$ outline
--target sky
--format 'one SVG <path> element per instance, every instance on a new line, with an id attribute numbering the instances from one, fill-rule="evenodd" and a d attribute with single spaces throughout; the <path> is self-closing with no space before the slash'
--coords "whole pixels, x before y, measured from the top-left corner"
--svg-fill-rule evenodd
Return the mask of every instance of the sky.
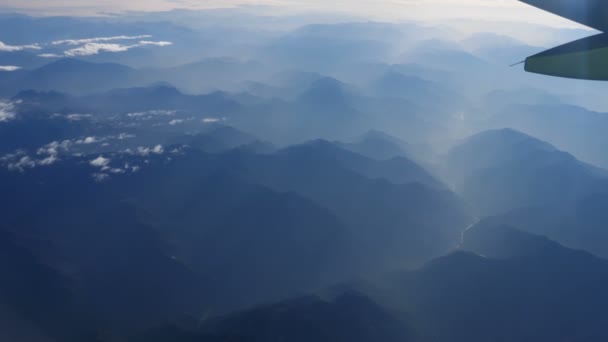
<path id="1" fill-rule="evenodd" d="M 420 20 L 466 18 L 512 21 L 537 22 L 554 26 L 571 26 L 572 23 L 514 0 L 334 0 L 330 1 L 324 0 L 132 0 L 128 1 L 122 0 L 0 0 L 0 10 L 26 13 L 36 15 L 94 15 L 104 13 L 118 13 L 128 11 L 164 11 L 174 9 L 197 9 L 220 8 L 239 6 L 262 6 L 282 13 L 291 12 L 334 12 L 385 20 L 416 19 Z"/>

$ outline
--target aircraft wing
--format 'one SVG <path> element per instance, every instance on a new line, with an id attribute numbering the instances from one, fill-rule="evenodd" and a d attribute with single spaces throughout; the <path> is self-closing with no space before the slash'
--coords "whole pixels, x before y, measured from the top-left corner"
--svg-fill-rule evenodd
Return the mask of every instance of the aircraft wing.
<path id="1" fill-rule="evenodd" d="M 608 0 L 518 0 L 525 3 L 600 31 L 604 33 L 569 43 L 529 57 L 525 61 L 525 71 L 554 76 L 579 79 L 608 81 Z"/>
<path id="2" fill-rule="evenodd" d="M 595 29 L 604 32 L 608 31 L 608 0 L 520 0 L 520 1 L 546 11 L 571 20 L 581 24 Z"/>
<path id="3" fill-rule="evenodd" d="M 525 62 L 525 70 L 529 72 L 553 76 L 578 79 L 593 80 L 599 80 L 604 81 L 608 80 L 608 34 L 604 33 L 581 39 L 546 51 L 527 58 Z"/>

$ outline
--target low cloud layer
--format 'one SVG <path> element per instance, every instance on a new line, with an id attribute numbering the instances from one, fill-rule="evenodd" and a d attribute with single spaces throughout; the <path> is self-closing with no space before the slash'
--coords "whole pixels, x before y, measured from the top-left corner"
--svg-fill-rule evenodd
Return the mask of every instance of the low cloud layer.
<path id="1" fill-rule="evenodd" d="M 42 50 L 46 47 L 75 46 L 61 53 L 53 52 L 45 52 L 38 54 L 39 57 L 44 58 L 79 57 L 95 55 L 104 52 L 123 52 L 135 48 L 149 46 L 163 47 L 172 45 L 172 42 L 164 41 L 152 41 L 148 39 L 153 37 L 150 35 L 120 35 L 118 36 L 83 38 L 75 39 L 57 40 L 50 43 L 39 43 L 27 45 L 9 45 L 0 41 L 0 52 L 11 52 L 27 50 Z M 14 71 L 20 69 L 20 67 L 14 66 L 0 66 L 0 71 Z M 132 41 L 137 39 L 138 42 L 131 44 L 122 44 L 121 41 Z"/>

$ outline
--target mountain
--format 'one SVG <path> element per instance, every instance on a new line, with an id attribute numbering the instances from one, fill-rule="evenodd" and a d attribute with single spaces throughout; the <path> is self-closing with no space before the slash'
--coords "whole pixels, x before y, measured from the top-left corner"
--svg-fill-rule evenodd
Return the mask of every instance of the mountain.
<path id="1" fill-rule="evenodd" d="M 294 191 L 329 209 L 351 228 L 356 240 L 360 245 L 360 255 L 365 255 L 365 263 L 374 268 L 381 266 L 388 268 L 397 264 L 414 264 L 431 256 L 441 254 L 456 244 L 461 230 L 468 225 L 470 219 L 466 207 L 457 196 L 446 190 L 419 183 L 419 179 L 411 178 L 415 182 L 400 183 L 398 178 L 393 179 L 394 183 L 378 177 L 399 177 L 402 182 L 404 175 L 421 176 L 429 180 L 428 173 L 420 173 L 422 168 L 409 169 L 410 162 L 405 163 L 405 168 L 399 163 L 375 161 L 338 148 L 328 142 L 318 141 L 312 143 L 291 147 L 270 155 L 257 156 L 255 160 L 247 164 L 247 177 L 279 191 Z M 401 174 L 392 170 L 403 170 Z"/>
<path id="2" fill-rule="evenodd" d="M 533 236 L 507 228 L 499 227 L 488 229 L 479 227 L 466 232 L 464 239 L 465 246 L 489 256 L 484 257 L 468 252 L 459 252 L 437 259 L 419 270 L 400 274 L 392 278 L 393 296 L 389 296 L 391 304 L 396 305 L 416 321 L 422 341 L 553 341 L 558 340 L 579 341 L 602 340 L 608 336 L 603 326 L 606 319 L 603 308 L 608 302 L 608 296 L 602 289 L 608 282 L 608 262 L 587 253 L 568 249 L 541 237 Z"/>
<path id="3" fill-rule="evenodd" d="M 604 113 L 565 103 L 563 98 L 559 101 L 553 96 L 538 94 L 542 99 L 533 101 L 527 100 L 531 95 L 523 96 L 518 95 L 514 97 L 502 97 L 506 100 L 496 102 L 492 98 L 493 104 L 487 106 L 490 116 L 485 125 L 490 128 L 501 127 L 511 127 L 549 142 L 561 149 L 571 152 L 580 159 L 605 168 L 608 168 L 608 159 L 604 153 L 604 147 L 606 143 L 605 131 L 608 126 L 608 119 Z M 533 94 L 539 91 L 526 93 Z"/>
<path id="4" fill-rule="evenodd" d="M 211 58 L 178 66 L 150 71 L 157 79 L 166 81 L 176 85 L 193 93 L 208 92 L 215 90 L 234 90 L 242 81 L 258 80 L 263 78 L 267 73 L 267 67 L 256 61 L 242 61 L 232 58 Z"/>
<path id="5" fill-rule="evenodd" d="M 119 64 L 109 63 L 92 63 L 74 59 L 66 58 L 51 63 L 30 71 L 24 74 L 18 79 L 13 81 L 9 84 L 4 83 L 0 85 L 4 89 L 10 89 L 15 93 L 21 90 L 27 90 L 31 89 L 40 90 L 50 90 L 68 92 L 79 94 L 86 93 L 92 93 L 133 84 L 136 80 L 136 70 Z"/>
<path id="6" fill-rule="evenodd" d="M 86 304 L 86 307 L 69 308 L 72 314 L 92 316 L 91 330 L 95 331 L 106 330 L 110 333 L 123 333 L 157 325 L 182 312 L 200 310 L 206 302 L 209 281 L 205 281 L 205 275 L 196 274 L 181 262 L 171 257 L 167 242 L 160 233 L 148 224 L 143 211 L 124 201 L 119 201 L 110 189 L 106 189 L 91 176 L 94 171 L 88 160 L 76 159 L 23 173 L 2 170 L 3 181 L 0 187 L 4 191 L 17 194 L 21 191 L 36 193 L 36 199 L 15 195 L 12 204 L 2 210 L 4 223 L 11 227 L 18 227 L 19 234 L 36 237 L 55 247 L 41 249 L 36 241 L 23 240 L 22 246 L 41 255 L 41 260 L 50 267 L 66 270 L 68 280 L 73 284 L 73 302 Z M 34 302 L 32 310 L 41 310 L 40 304 L 55 297 L 41 292 L 40 302 Z M 63 193 L 63 200 L 57 201 L 57 193 Z M 26 272 L 31 267 L 23 266 L 20 272 Z M 12 265 L 17 259 L 10 258 L 7 262 Z M 70 320 L 64 319 L 61 324 L 70 324 Z"/>
<path id="7" fill-rule="evenodd" d="M 86 312 L 86 308 L 74 294 L 75 284 L 70 278 L 57 269 L 48 266 L 45 261 L 22 245 L 35 243 L 39 246 L 45 246 L 46 241 L 29 241 L 25 238 L 17 236 L 7 229 L 0 229 L 0 275 L 4 281 L 0 285 L 0 337 L 8 340 L 31 341 L 46 341 L 46 336 L 67 341 L 78 341 L 94 333 L 91 315 Z"/>
<path id="8" fill-rule="evenodd" d="M 324 112 L 338 111 L 333 115 L 341 115 L 340 111 L 349 111 L 350 109 L 352 99 L 346 84 L 343 83 L 333 78 L 325 77 L 314 81 L 302 94 L 300 94 L 297 100 L 300 104 L 308 106 L 313 106 L 318 109 L 325 108 Z"/>
<path id="9" fill-rule="evenodd" d="M 459 47 L 455 47 L 443 46 L 436 41 L 427 41 L 419 44 L 415 50 L 405 57 L 407 62 L 421 64 L 419 65 L 427 66 L 442 70 L 463 73 L 479 70 L 488 69 L 488 64 L 481 59 L 470 53 L 463 50 Z"/>
<path id="10" fill-rule="evenodd" d="M 460 43 L 465 47 L 476 55 L 482 58 L 489 63 L 497 65 L 509 65 L 518 62 L 522 56 L 527 56 L 535 54 L 543 50 L 541 47 L 532 46 L 507 36 L 485 32 L 480 32 L 472 35 Z"/>
<path id="11" fill-rule="evenodd" d="M 349 147 L 353 148 L 353 145 L 339 143 L 333 143 L 322 140 L 318 140 L 290 147 L 280 152 L 288 154 L 298 155 L 304 158 L 309 158 L 313 159 L 317 162 L 326 164 L 335 163 L 350 170 L 372 179 L 385 179 L 396 184 L 419 183 L 432 187 L 439 188 L 443 187 L 440 182 L 431 175 L 423 168 L 411 160 L 404 156 L 398 156 L 385 160 L 378 160 L 350 151 Z M 393 151 L 398 148 L 392 145 L 387 149 Z"/>
<path id="12" fill-rule="evenodd" d="M 314 71 L 323 73 L 331 70 L 345 63 L 350 63 L 360 61 L 376 60 L 390 53 L 391 47 L 387 43 L 376 40 L 365 39 L 358 36 L 343 37 L 319 35 L 313 30 L 300 29 L 283 35 L 275 39 L 261 48 L 259 52 L 259 58 L 264 59 L 275 65 L 279 65 L 286 69 L 298 69 L 306 71 Z"/>
<path id="13" fill-rule="evenodd" d="M 484 131 L 469 138 L 449 151 L 445 160 L 446 175 L 462 195 L 476 207 L 480 214 L 489 215 L 503 213 L 516 208 L 534 205 L 552 205 L 565 207 L 590 194 L 605 191 L 606 174 L 603 170 L 581 162 L 571 155 L 556 149 L 552 145 L 511 129 Z"/>
<path id="14" fill-rule="evenodd" d="M 429 112 L 436 113 L 462 107 L 465 101 L 462 96 L 452 91 L 438 83 L 426 80 L 416 76 L 400 73 L 394 70 L 387 72 L 372 83 L 371 87 L 374 94 L 381 97 L 399 97 L 430 109 Z"/>
<path id="15" fill-rule="evenodd" d="M 301 297 L 278 303 L 255 308 L 203 323 L 203 327 L 193 331 L 185 331 L 175 327 L 170 327 L 149 332 L 132 341 L 174 341 L 178 342 L 195 341 L 207 342 L 218 341 L 271 341 L 311 341 L 328 342 L 407 341 L 411 340 L 407 327 L 392 314 L 363 295 L 355 293 L 344 293 L 331 300 L 326 300 L 313 296 Z"/>
<path id="16" fill-rule="evenodd" d="M 504 224 L 497 224 L 489 220 L 483 220 L 470 228 L 464 233 L 462 243 L 460 248 L 467 251 L 471 251 L 485 257 L 497 259 L 506 259 L 557 254 L 570 252 L 567 249 L 546 237 L 529 233 L 516 229 Z M 572 251 L 573 255 L 578 253 Z M 578 254 L 584 254 L 584 251 Z"/>
<path id="17" fill-rule="evenodd" d="M 15 195 L 11 204 L 2 209 L 3 222 L 19 228 L 21 233 L 45 238 L 60 247 L 60 263 L 51 253 L 43 259 L 55 266 L 67 267 L 79 286 L 77 298 L 87 300 L 96 319 L 109 325 L 109 332 L 120 333 L 149 328 L 171 320 L 185 312 L 197 315 L 206 312 L 220 313 L 271 300 L 279 300 L 301 291 L 307 291 L 330 283 L 354 271 L 350 233 L 346 226 L 330 211 L 295 193 L 282 193 L 244 181 L 230 169 L 234 155 L 209 155 L 192 150 L 168 163 L 163 155 L 136 156 L 115 154 L 107 155 L 108 170 L 92 165 L 93 156 L 74 157 L 43 168 L 30 169 L 22 173 L 3 170 L 0 188 L 5 193 L 36 193 L 34 197 Z M 137 173 L 124 169 L 123 165 L 141 166 Z M 57 201 L 58 190 L 62 188 L 63 200 Z M 105 172 L 107 176 L 100 182 L 99 174 Z M 247 153 L 235 150 L 235 155 Z"/>
<path id="18" fill-rule="evenodd" d="M 608 204 L 608 198 L 607 194 L 594 193 L 579 200 L 570 207 L 542 206 L 532 206 L 515 209 L 504 214 L 491 217 L 484 220 L 496 225 L 502 224 L 511 226 L 530 233 L 546 236 L 570 248 L 585 250 L 601 257 L 608 257 L 606 250 L 608 243 L 608 231 L 604 228 L 608 220 L 605 209 Z"/>
<path id="19" fill-rule="evenodd" d="M 185 144 L 193 148 L 210 153 L 224 152 L 236 148 L 250 148 L 254 151 L 264 152 L 273 150 L 273 145 L 261 142 L 254 136 L 236 129 L 232 127 L 223 125 L 215 125 L 208 130 L 194 135 L 178 136 L 170 142 L 173 144 Z"/>

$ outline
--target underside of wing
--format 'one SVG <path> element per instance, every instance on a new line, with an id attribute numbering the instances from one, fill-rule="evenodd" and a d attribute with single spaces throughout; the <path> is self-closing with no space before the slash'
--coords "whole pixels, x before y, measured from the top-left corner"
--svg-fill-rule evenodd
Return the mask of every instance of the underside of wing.
<path id="1" fill-rule="evenodd" d="M 527 58 L 525 64 L 525 70 L 529 72 L 561 77 L 592 80 L 608 80 L 608 34 L 601 34 L 586 38 L 557 47 Z"/>
<path id="2" fill-rule="evenodd" d="M 519 0 L 523 2 L 536 7 L 595 29 L 601 31 L 608 31 L 608 0 Z"/>

